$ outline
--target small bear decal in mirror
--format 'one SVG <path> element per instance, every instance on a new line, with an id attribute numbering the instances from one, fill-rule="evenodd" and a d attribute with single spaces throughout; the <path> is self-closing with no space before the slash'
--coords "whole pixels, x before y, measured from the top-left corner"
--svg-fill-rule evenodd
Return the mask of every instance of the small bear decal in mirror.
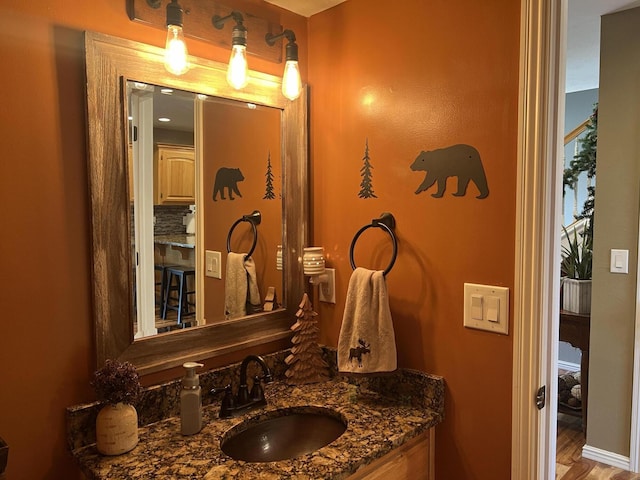
<path id="1" fill-rule="evenodd" d="M 224 191 L 225 187 L 228 191 L 229 199 L 234 201 L 233 192 L 240 197 L 242 197 L 238 187 L 237 183 L 244 180 L 244 177 L 239 168 L 233 168 L 221 167 L 216 173 L 213 192 L 213 201 L 217 201 L 217 196 L 220 192 L 220 199 L 225 201 Z"/>

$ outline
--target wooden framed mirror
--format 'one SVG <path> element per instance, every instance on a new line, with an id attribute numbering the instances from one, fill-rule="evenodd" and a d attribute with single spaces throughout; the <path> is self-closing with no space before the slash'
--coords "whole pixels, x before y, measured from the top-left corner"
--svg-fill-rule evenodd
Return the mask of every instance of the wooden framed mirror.
<path id="1" fill-rule="evenodd" d="M 117 359 L 133 363 L 142 375 L 178 366 L 185 361 L 209 358 L 288 337 L 305 286 L 301 260 L 308 233 L 308 176 L 307 103 L 306 91 L 295 101 L 290 101 L 281 94 L 281 78 L 251 71 L 249 85 L 239 92 L 228 86 L 226 80 L 226 64 L 190 57 L 191 70 L 178 78 L 165 71 L 163 61 L 164 49 L 92 32 L 85 34 L 87 89 L 88 148 L 89 178 L 91 200 L 94 310 L 97 362 L 99 367 L 107 359 Z M 252 314 L 236 319 L 201 325 L 160 335 L 134 339 L 134 271 L 131 250 L 131 213 L 127 159 L 126 90 L 127 80 L 132 80 L 224 99 L 241 101 L 281 110 L 282 225 L 283 267 L 283 308 L 276 311 Z M 195 255 L 198 265 L 204 261 L 203 255 Z"/>

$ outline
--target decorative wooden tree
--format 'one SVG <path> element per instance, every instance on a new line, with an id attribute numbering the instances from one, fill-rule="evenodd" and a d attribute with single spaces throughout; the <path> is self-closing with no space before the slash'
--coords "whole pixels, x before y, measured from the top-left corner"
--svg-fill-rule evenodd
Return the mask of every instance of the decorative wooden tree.
<path id="1" fill-rule="evenodd" d="M 290 355 L 284 360 L 289 367 L 285 373 L 288 383 L 292 385 L 298 385 L 322 382 L 328 380 L 328 365 L 322 358 L 322 351 L 317 342 L 318 332 L 316 317 L 317 313 L 312 310 L 312 306 L 307 294 L 305 293 L 296 314 L 297 321 L 291 328 L 295 333 L 292 339 L 293 346 Z"/>
<path id="2" fill-rule="evenodd" d="M 361 173 L 362 180 L 360 185 L 361 189 L 358 195 L 361 198 L 377 198 L 373 190 L 372 177 L 372 171 L 373 167 L 370 162 L 368 144 L 368 139 L 366 139 L 365 146 L 365 153 L 363 159 L 363 166 L 360 171 Z"/>

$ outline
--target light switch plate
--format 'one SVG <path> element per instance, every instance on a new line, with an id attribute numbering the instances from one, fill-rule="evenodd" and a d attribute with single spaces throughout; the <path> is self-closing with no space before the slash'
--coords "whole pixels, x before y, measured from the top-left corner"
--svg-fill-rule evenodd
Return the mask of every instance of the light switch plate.
<path id="1" fill-rule="evenodd" d="M 465 283 L 464 286 L 464 327 L 478 329 L 508 335 L 509 311 L 509 289 L 504 287 Z M 482 319 L 478 313 L 479 304 L 482 310 Z"/>
<path id="2" fill-rule="evenodd" d="M 617 273 L 628 274 L 628 264 L 629 250 L 617 249 L 611 249 L 610 272 L 613 273 Z"/>
<path id="3" fill-rule="evenodd" d="M 221 252 L 217 251 L 213 251 L 205 250 L 205 275 L 214 278 L 221 279 Z"/>

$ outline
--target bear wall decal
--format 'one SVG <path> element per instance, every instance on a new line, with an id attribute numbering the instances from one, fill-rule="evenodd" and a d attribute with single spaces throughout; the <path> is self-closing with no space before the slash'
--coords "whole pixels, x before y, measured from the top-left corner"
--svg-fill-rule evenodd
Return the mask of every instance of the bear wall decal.
<path id="1" fill-rule="evenodd" d="M 464 196 L 470 181 L 474 182 L 479 191 L 478 199 L 485 199 L 489 194 L 489 190 L 487 180 L 480 156 L 477 150 L 472 146 L 464 144 L 460 144 L 429 151 L 421 151 L 411 166 L 411 171 L 427 171 L 425 178 L 414 194 L 418 194 L 428 189 L 437 182 L 438 189 L 431 197 L 441 198 L 445 192 L 447 177 L 458 177 L 458 188 L 453 196 Z"/>
<path id="2" fill-rule="evenodd" d="M 224 193 L 224 189 L 227 188 L 229 197 L 230 200 L 234 200 L 233 193 L 235 193 L 240 197 L 242 197 L 238 187 L 237 183 L 244 180 L 242 173 L 239 168 L 233 168 L 221 167 L 216 173 L 213 192 L 213 201 L 217 201 L 217 194 L 220 193 L 220 197 L 222 200 L 226 200 Z"/>

